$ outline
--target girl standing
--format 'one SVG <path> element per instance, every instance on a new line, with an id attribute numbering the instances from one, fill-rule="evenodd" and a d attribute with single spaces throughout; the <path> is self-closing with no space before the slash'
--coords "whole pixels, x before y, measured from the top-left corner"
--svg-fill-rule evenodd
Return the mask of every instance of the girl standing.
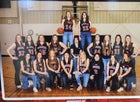
<path id="1" fill-rule="evenodd" d="M 37 87 L 37 79 L 35 73 L 33 69 L 33 63 L 31 62 L 30 55 L 28 52 L 25 56 L 25 59 L 24 60 L 20 62 L 22 75 L 22 88 L 24 89 L 28 89 L 28 81 L 29 79 L 33 81 L 33 90 L 34 92 L 38 92 Z"/>
<path id="2" fill-rule="evenodd" d="M 81 46 L 79 42 L 79 38 L 75 36 L 74 39 L 74 43 L 71 47 L 70 49 L 72 57 L 73 57 L 73 72 L 77 71 L 77 62 L 79 55 L 81 51 Z"/>
<path id="3" fill-rule="evenodd" d="M 17 88 L 21 88 L 20 75 L 20 61 L 23 60 L 23 59 L 25 55 L 24 46 L 22 42 L 22 39 L 20 34 L 17 34 L 15 38 L 15 43 L 12 44 L 7 50 L 7 52 L 10 57 L 13 61 L 14 66 L 15 70 L 15 84 Z M 14 57 L 10 52 L 13 48 L 15 52 L 15 53 Z"/>
<path id="4" fill-rule="evenodd" d="M 81 16 L 81 20 L 79 22 L 79 30 L 80 34 L 79 32 L 79 37 L 81 41 L 81 45 L 83 52 L 85 49 L 85 45 L 87 45 L 87 46 L 91 43 L 92 39 L 90 31 L 91 22 L 89 21 L 89 17 L 86 12 L 83 12 Z"/>
<path id="5" fill-rule="evenodd" d="M 49 49 L 48 44 L 45 40 L 45 39 L 43 35 L 39 35 L 38 38 L 36 49 L 37 53 L 40 52 L 42 54 L 42 58 L 46 60 L 48 56 L 48 53 Z"/>
<path id="6" fill-rule="evenodd" d="M 70 58 L 70 56 L 68 52 L 67 51 L 64 55 L 64 59 L 61 61 L 61 65 L 63 70 L 62 69 L 62 74 L 63 86 L 66 87 L 67 85 L 68 82 L 70 86 L 70 90 L 74 89 L 73 88 L 72 79 L 72 70 L 73 62 Z"/>
<path id="7" fill-rule="evenodd" d="M 116 55 L 111 55 L 111 59 L 110 60 L 107 64 L 107 71 L 106 84 L 107 85 L 106 92 L 110 92 L 110 91 L 112 88 L 112 90 L 116 90 L 117 84 L 117 76 L 118 78 L 117 74 L 119 69 L 119 64 L 116 59 L 115 56 Z M 110 83 L 112 80 L 112 85 L 111 89 L 110 88 Z"/>
<path id="8" fill-rule="evenodd" d="M 29 53 L 32 61 L 36 60 L 35 59 L 35 46 L 31 35 L 27 35 L 25 45 L 25 49 L 26 53 Z"/>
<path id="9" fill-rule="evenodd" d="M 97 52 L 94 56 L 94 58 L 91 62 L 90 73 L 90 90 L 94 90 L 95 85 L 96 83 L 97 89 L 101 90 L 102 88 L 103 90 L 104 80 L 104 72 L 103 74 L 104 70 L 104 66 L 101 58 L 99 54 Z"/>
<path id="10" fill-rule="evenodd" d="M 73 36 L 74 38 L 73 30 L 75 27 L 75 22 L 72 18 L 72 15 L 70 11 L 66 11 L 66 13 L 64 19 L 62 21 L 62 26 L 64 29 L 63 39 L 63 43 L 68 46 L 71 46 L 73 43 Z M 68 42 L 69 42 L 69 43 L 68 44 Z"/>
<path id="11" fill-rule="evenodd" d="M 110 60 L 112 48 L 111 45 L 111 40 L 109 35 L 105 35 L 104 38 L 102 45 L 102 58 L 104 65 L 104 85 L 106 82 L 106 74 L 107 70 L 106 72 L 107 66 L 107 64 Z"/>
<path id="12" fill-rule="evenodd" d="M 54 50 L 57 57 L 61 60 L 62 58 L 63 53 L 64 54 L 67 49 L 67 46 L 63 43 L 58 40 L 58 37 L 55 33 L 52 37 L 52 39 L 50 45 L 50 50 Z"/>
<path id="13" fill-rule="evenodd" d="M 115 41 L 113 47 L 113 53 L 115 56 L 118 62 L 121 62 L 122 61 L 123 51 L 123 47 L 122 43 L 123 45 L 121 35 L 120 36 L 119 34 L 115 36 Z"/>
<path id="14" fill-rule="evenodd" d="M 97 34 L 95 36 L 94 42 L 92 43 L 87 47 L 87 51 L 91 58 L 92 57 L 93 58 L 96 53 L 100 54 L 101 56 L 102 52 L 102 45 L 100 41 L 100 36 L 101 35 Z M 92 50 L 93 54 L 92 54 L 90 49 L 92 48 Z"/>
<path id="15" fill-rule="evenodd" d="M 45 61 L 42 57 L 42 55 L 39 51 L 36 56 L 36 60 L 34 62 L 34 70 L 37 76 L 37 80 L 39 84 L 38 85 L 39 88 L 41 88 L 41 79 L 44 78 L 45 82 L 45 87 L 47 91 L 51 91 L 49 77 L 49 75 L 46 68 Z"/>
<path id="16" fill-rule="evenodd" d="M 46 63 L 50 77 L 51 84 L 50 82 L 52 88 L 53 86 L 54 88 L 54 82 L 57 75 L 57 84 L 58 88 L 62 89 L 61 81 L 60 78 L 61 77 L 60 74 L 60 63 L 58 58 L 56 57 L 55 52 L 54 50 L 50 50 L 49 52 L 49 56 L 47 60 L 46 59 Z"/>
<path id="17" fill-rule="evenodd" d="M 86 56 L 85 52 L 83 50 L 80 54 L 80 56 L 78 62 L 78 69 L 75 75 L 78 86 L 77 91 L 78 91 L 82 90 L 82 86 L 80 78 L 82 77 L 83 79 L 83 87 L 85 87 L 86 88 L 88 84 L 89 76 L 89 69 L 88 71 L 89 67 L 89 60 Z"/>

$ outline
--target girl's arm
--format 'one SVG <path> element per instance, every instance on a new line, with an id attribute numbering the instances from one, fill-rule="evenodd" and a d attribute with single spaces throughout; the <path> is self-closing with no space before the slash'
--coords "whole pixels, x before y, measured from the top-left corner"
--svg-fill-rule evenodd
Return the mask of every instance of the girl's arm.
<path id="1" fill-rule="evenodd" d="M 61 65 L 64 71 L 67 75 L 69 74 L 66 69 L 64 65 L 63 61 L 61 61 Z"/>
<path id="2" fill-rule="evenodd" d="M 129 74 L 132 69 L 132 67 L 129 67 L 129 68 L 125 73 L 121 75 L 123 77 Z"/>
<path id="3" fill-rule="evenodd" d="M 79 20 L 78 26 L 78 30 L 79 40 L 81 40 L 80 34 L 81 36 L 80 32 L 81 34 L 80 22 Z"/>
<path id="4" fill-rule="evenodd" d="M 65 19 L 63 19 L 62 22 L 62 27 L 64 30 L 64 25 Z"/>
<path id="5" fill-rule="evenodd" d="M 87 51 L 90 56 L 93 57 L 93 56 L 90 51 L 90 49 L 93 45 L 93 43 L 92 43 L 87 47 Z"/>
<path id="6" fill-rule="evenodd" d="M 60 64 L 60 62 L 58 58 L 57 57 L 58 65 L 58 70 L 55 71 L 55 73 L 59 73 L 60 71 L 60 67 L 61 69 Z"/>
<path id="7" fill-rule="evenodd" d="M 67 47 L 64 43 L 60 42 L 59 43 L 62 48 L 63 48 L 63 52 L 62 50 L 61 55 L 64 54 L 67 49 Z"/>
<path id="8" fill-rule="evenodd" d="M 135 44 L 133 44 L 133 48 L 134 46 L 136 53 L 135 51 L 135 55 L 132 56 L 134 57 L 138 56 L 138 55 L 140 51 L 140 48 Z"/>
<path id="9" fill-rule="evenodd" d="M 7 52 L 11 59 L 15 60 L 19 59 L 17 57 L 11 56 L 13 55 L 9 52 L 16 47 L 15 43 L 13 43 L 9 48 L 8 46 Z"/>
<path id="10" fill-rule="evenodd" d="M 116 75 L 119 69 L 119 63 L 117 63 L 115 71 L 111 76 L 112 76 Z"/>
<path id="11" fill-rule="evenodd" d="M 43 74 L 43 73 L 37 70 L 36 62 L 37 64 L 36 60 L 35 60 L 33 65 L 34 69 L 35 72 L 39 74 Z"/>
<path id="12" fill-rule="evenodd" d="M 106 71 L 108 77 L 109 75 L 109 61 L 107 64 L 107 70 Z"/>
<path id="13" fill-rule="evenodd" d="M 73 60 L 71 60 L 70 65 L 70 69 L 69 74 L 71 74 L 73 66 Z"/>

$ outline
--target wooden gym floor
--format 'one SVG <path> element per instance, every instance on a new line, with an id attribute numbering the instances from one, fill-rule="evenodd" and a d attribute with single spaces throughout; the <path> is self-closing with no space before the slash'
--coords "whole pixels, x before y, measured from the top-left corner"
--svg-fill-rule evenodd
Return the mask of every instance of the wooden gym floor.
<path id="1" fill-rule="evenodd" d="M 40 89 L 38 93 L 34 93 L 31 88 L 27 90 L 17 89 L 14 83 L 14 69 L 12 61 L 10 58 L 11 57 L 2 57 L 2 67 L 4 82 L 4 88 L 5 98 L 35 98 L 40 97 L 44 98 L 49 97 L 49 98 L 54 97 L 58 98 L 63 97 L 67 97 L 67 98 L 72 96 L 74 98 L 78 96 L 81 97 L 85 97 L 89 96 L 90 98 L 98 96 L 106 97 L 111 96 L 120 96 L 118 97 L 125 96 L 133 98 L 134 96 L 139 97 L 140 95 L 140 62 L 140 56 L 137 57 L 136 58 L 136 68 L 137 80 L 137 84 L 136 88 L 134 88 L 129 92 L 124 91 L 120 93 L 113 91 L 112 91 L 108 93 L 105 91 L 105 87 L 104 85 L 104 90 L 102 91 L 97 90 L 91 91 L 87 89 L 83 89 L 82 91 L 76 91 L 77 86 L 75 86 L 74 90 L 64 89 L 61 90 L 57 88 L 54 89 L 50 92 L 45 91 L 45 89 Z"/>

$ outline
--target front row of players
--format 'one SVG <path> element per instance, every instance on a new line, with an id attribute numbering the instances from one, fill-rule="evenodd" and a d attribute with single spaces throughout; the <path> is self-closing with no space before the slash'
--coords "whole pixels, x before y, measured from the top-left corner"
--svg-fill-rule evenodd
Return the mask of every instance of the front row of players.
<path id="1" fill-rule="evenodd" d="M 14 65 L 15 69 L 15 83 L 17 87 L 17 88 L 21 86 L 20 77 L 19 79 L 20 71 L 20 67 L 21 65 L 22 77 L 22 88 L 27 90 L 28 86 L 28 80 L 32 78 L 33 84 L 33 91 L 38 93 L 38 89 L 42 87 L 42 78 L 44 79 L 45 85 L 46 90 L 51 91 L 51 90 L 55 85 L 55 80 L 57 76 L 57 84 L 58 88 L 62 89 L 62 87 L 66 87 L 69 85 L 70 89 L 73 89 L 75 80 L 76 80 L 77 84 L 78 84 L 77 91 L 81 91 L 84 86 L 86 88 L 89 84 L 90 90 L 94 90 L 95 84 L 98 89 L 102 90 L 105 82 L 107 87 L 106 90 L 108 93 L 111 89 L 115 90 L 119 85 L 120 88 L 116 91 L 120 92 L 123 91 L 124 80 L 126 80 L 126 89 L 129 90 L 131 89 L 131 82 L 135 82 L 136 84 L 136 78 L 134 75 L 135 69 L 135 65 L 132 59 L 135 59 L 131 56 L 133 55 L 134 48 L 139 49 L 131 42 L 131 38 L 129 34 L 125 38 L 125 42 L 123 47 L 122 45 L 121 36 L 116 34 L 115 41 L 113 48 L 112 49 L 110 39 L 108 35 L 105 35 L 103 43 L 100 42 L 100 37 L 98 33 L 95 37 L 94 42 L 90 44 L 87 48 L 88 53 L 91 58 L 87 57 L 87 54 L 83 51 L 81 51 L 81 49 L 79 41 L 77 37 L 74 38 L 74 43 L 71 47 L 70 49 L 70 53 L 68 53 L 67 48 L 62 42 L 58 41 L 58 37 L 55 35 L 52 36 L 52 39 L 50 44 L 46 43 L 44 37 L 41 35 L 38 37 L 37 46 L 34 45 L 32 37 L 28 34 L 25 44 L 25 48 L 20 37 L 22 36 L 18 35 L 16 36 L 16 40 L 7 50 L 7 51 L 9 55 L 13 60 Z M 15 50 L 15 56 L 13 56 L 10 52 L 11 48 Z M 28 54 L 24 55 L 24 50 Z M 37 53 L 35 57 L 35 48 Z M 92 53 L 91 54 L 90 49 L 92 49 Z M 111 55 L 111 52 L 113 52 L 113 55 Z M 63 58 L 62 60 L 62 56 L 63 54 Z M 109 83 L 112 82 L 112 84 Z M 111 84 L 111 88 L 110 87 Z"/>
<path id="2" fill-rule="evenodd" d="M 33 65 L 30 59 L 30 54 L 25 54 L 25 59 L 21 62 L 22 82 L 22 88 L 24 89 L 28 89 L 28 81 L 29 79 L 33 81 L 33 91 L 36 92 L 42 87 L 42 83 L 41 82 L 42 78 L 44 78 L 45 85 L 45 89 L 48 91 L 52 91 L 51 90 L 54 86 L 55 80 L 57 76 L 57 86 L 59 89 L 66 88 L 68 85 L 71 91 L 75 87 L 73 86 L 74 80 L 73 78 L 74 76 L 78 85 L 77 91 L 78 91 L 82 90 L 83 86 L 85 88 L 89 85 L 90 90 L 94 90 L 96 84 L 97 89 L 102 90 L 104 86 L 104 65 L 101 58 L 99 54 L 95 54 L 94 58 L 91 61 L 91 63 L 89 63 L 89 58 L 87 58 L 85 53 L 84 51 L 80 52 L 79 59 L 78 57 L 77 71 L 73 71 L 72 69 L 73 63 L 68 52 L 65 53 L 63 59 L 60 63 L 59 60 L 56 56 L 54 51 L 50 50 L 48 59 L 44 60 L 41 53 L 37 53 L 35 61 L 34 60 Z M 126 82 L 126 89 L 127 91 L 131 90 L 132 70 L 132 63 L 128 55 L 129 54 L 124 53 L 123 59 L 121 63 L 119 64 L 116 59 L 114 55 L 111 55 L 111 58 L 107 65 L 107 69 L 106 86 L 107 86 L 106 91 L 110 93 L 110 90 L 116 90 L 119 86 L 120 88 L 116 91 L 120 92 L 123 91 L 124 79 Z M 62 68 L 61 70 L 60 66 L 61 64 Z M 81 76 L 83 80 L 81 82 Z M 112 82 L 111 84 L 109 83 Z"/>

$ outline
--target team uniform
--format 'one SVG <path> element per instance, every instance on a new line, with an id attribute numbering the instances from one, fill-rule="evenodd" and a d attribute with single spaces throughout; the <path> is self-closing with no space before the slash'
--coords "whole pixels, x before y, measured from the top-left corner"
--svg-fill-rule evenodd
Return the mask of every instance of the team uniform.
<path id="1" fill-rule="evenodd" d="M 25 49 L 26 53 L 29 53 L 31 57 L 31 60 L 34 61 L 35 59 L 35 46 L 36 45 L 32 44 L 25 43 Z"/>
<path id="2" fill-rule="evenodd" d="M 65 88 L 68 84 L 66 83 L 69 83 L 71 89 L 72 85 L 72 77 L 70 78 L 68 77 L 64 70 L 62 70 L 61 74 L 62 72 L 62 77 L 63 85 Z M 71 65 L 70 61 L 71 63 L 70 59 L 67 63 L 64 59 L 63 62 L 65 68 L 68 73 L 70 72 L 70 63 Z"/>
<path id="3" fill-rule="evenodd" d="M 132 56 L 134 52 L 134 50 L 133 43 L 131 43 L 132 48 L 129 47 L 131 46 L 126 46 L 128 45 L 124 46 L 124 53 L 126 53 L 130 56 L 132 63 L 133 70 L 132 71 L 132 80 L 133 84 L 136 84 L 136 78 L 135 65 L 135 58 L 133 57 Z"/>
<path id="4" fill-rule="evenodd" d="M 104 65 L 104 82 L 106 82 L 106 76 L 107 76 L 106 74 L 107 70 L 106 72 L 107 64 L 110 60 L 111 55 L 111 51 L 109 54 L 109 45 L 105 45 L 105 50 L 106 51 L 102 52 L 102 58 Z M 102 48 L 103 48 L 103 47 L 102 46 Z"/>
<path id="5" fill-rule="evenodd" d="M 74 30 L 72 30 L 73 26 L 73 22 L 71 18 L 70 20 L 66 19 L 64 22 L 64 30 L 63 39 L 63 43 L 66 45 L 68 45 L 68 41 L 70 46 L 73 44 L 73 35 L 72 31 Z"/>
<path id="6" fill-rule="evenodd" d="M 103 90 L 104 80 L 104 75 L 103 70 L 104 72 L 104 66 L 102 60 L 98 61 L 93 60 L 91 61 L 90 72 L 90 76 L 94 75 L 94 78 L 92 79 L 90 79 L 90 90 L 94 90 L 95 84 L 96 84 L 97 89 L 101 90 L 102 88 Z"/>
<path id="7" fill-rule="evenodd" d="M 49 74 L 42 74 L 36 73 L 38 84 L 37 82 L 38 88 L 41 88 L 42 83 L 41 85 L 41 79 L 44 78 L 45 82 L 45 86 L 46 88 L 50 88 Z M 45 71 L 44 66 L 43 60 L 40 61 L 36 60 L 37 71 L 42 72 L 44 72 Z"/>
<path id="8" fill-rule="evenodd" d="M 19 59 L 17 60 L 13 60 L 13 62 L 15 70 L 15 82 L 16 86 L 19 85 L 21 85 L 20 78 L 20 61 L 22 61 L 25 55 L 25 49 L 23 45 L 22 44 L 20 45 L 17 43 L 15 43 L 16 47 L 15 48 L 15 56 Z"/>
<path id="9" fill-rule="evenodd" d="M 133 68 L 132 65 L 132 61 L 131 60 L 128 62 L 123 62 L 120 64 L 120 68 L 121 67 L 123 71 L 122 74 L 126 73 L 130 67 L 131 68 L 132 68 L 130 72 L 120 80 L 119 79 L 119 83 L 120 87 L 123 87 L 124 81 L 125 79 L 126 81 L 126 86 L 127 84 L 126 89 L 127 91 L 131 90 L 132 86 L 131 84 L 132 80 L 133 73 L 132 72 Z"/>
<path id="10" fill-rule="evenodd" d="M 23 72 L 22 73 L 22 88 L 24 89 L 28 89 L 28 83 L 29 85 L 28 80 L 32 80 L 33 82 L 33 87 L 37 88 L 37 79 L 36 75 L 30 75 Z M 29 73 L 33 73 L 34 71 L 30 60 L 28 63 L 24 60 L 23 59 L 24 70 Z"/>
<path id="11" fill-rule="evenodd" d="M 117 73 L 113 76 L 111 75 L 115 72 L 117 64 L 118 63 L 113 64 L 109 63 L 109 71 L 108 69 L 109 73 L 108 71 L 108 76 L 111 76 L 110 80 L 107 80 L 106 83 L 107 87 L 110 87 L 110 83 L 112 80 L 112 83 L 111 86 L 112 84 L 111 88 L 112 90 L 116 90 L 117 86 L 118 78 Z"/>
<path id="12" fill-rule="evenodd" d="M 123 47 L 121 43 L 120 44 L 116 44 L 116 42 L 113 47 L 113 53 L 115 56 L 118 62 L 121 62 L 122 61 L 123 53 Z"/>
<path id="13" fill-rule="evenodd" d="M 83 86 L 86 88 L 88 84 L 89 78 L 89 74 L 90 76 L 89 71 L 88 69 L 86 72 L 82 73 L 82 71 L 86 68 L 85 61 L 83 61 L 81 65 L 79 67 L 79 72 L 81 72 L 81 74 L 75 74 L 75 77 L 78 85 L 81 85 L 81 81 L 80 78 L 83 78 Z"/>
<path id="14" fill-rule="evenodd" d="M 37 54 L 39 51 L 42 55 L 42 58 L 46 60 L 48 57 L 48 51 L 49 49 L 46 43 L 42 44 L 41 46 L 41 44 L 37 45 L 36 48 Z"/>
<path id="15" fill-rule="evenodd" d="M 98 53 L 101 57 L 102 55 L 102 46 L 101 42 L 97 43 L 95 43 L 97 42 L 93 43 L 92 52 L 93 50 L 93 55 L 97 54 Z"/>
<path id="16" fill-rule="evenodd" d="M 92 39 L 90 31 L 90 23 L 89 22 L 85 22 L 81 20 L 80 22 L 81 36 L 81 44 L 82 50 L 86 50 L 85 47 L 86 44 L 88 46 L 92 41 Z"/>
<path id="17" fill-rule="evenodd" d="M 56 76 L 57 76 L 57 83 L 58 87 L 62 87 L 61 82 L 61 73 L 57 73 L 53 72 L 50 70 L 48 70 L 48 71 L 50 77 L 50 81 L 51 87 L 54 87 L 54 84 Z M 58 71 L 58 68 L 59 64 L 58 66 L 59 63 L 57 59 L 56 60 L 52 59 L 49 60 L 48 58 L 48 63 L 49 67 L 56 71 L 57 69 Z"/>
<path id="18" fill-rule="evenodd" d="M 79 44 L 77 48 L 75 45 L 76 44 L 73 44 L 70 49 L 73 49 L 73 53 L 76 57 L 79 56 L 80 51 L 81 49 L 81 45 Z M 73 57 L 73 72 L 77 71 L 77 61 L 78 59 Z"/>

